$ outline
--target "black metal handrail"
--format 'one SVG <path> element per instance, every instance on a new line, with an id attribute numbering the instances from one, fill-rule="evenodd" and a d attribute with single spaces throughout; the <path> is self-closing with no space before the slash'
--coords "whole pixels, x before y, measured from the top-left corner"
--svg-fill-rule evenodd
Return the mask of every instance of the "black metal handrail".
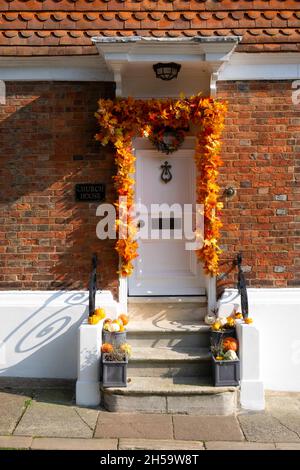
<path id="1" fill-rule="evenodd" d="M 248 301 L 247 286 L 246 279 L 244 273 L 242 269 L 242 253 L 239 253 L 236 258 L 233 259 L 229 268 L 227 271 L 220 274 L 217 279 L 220 284 L 221 282 L 221 289 L 219 289 L 218 297 L 219 299 L 224 292 L 227 283 L 225 282 L 228 277 L 237 267 L 238 270 L 238 275 L 237 286 L 238 292 L 241 298 L 241 308 L 244 319 L 248 317 L 249 310 Z"/>
<path id="2" fill-rule="evenodd" d="M 98 261 L 97 254 L 93 254 L 92 259 L 92 270 L 89 281 L 89 316 L 90 318 L 93 314 L 95 310 L 95 302 L 97 287 L 97 265 Z"/>
<path id="3" fill-rule="evenodd" d="M 242 255 L 240 252 L 237 256 L 236 260 L 236 264 L 238 269 L 238 278 L 237 287 L 239 294 L 241 298 L 241 308 L 243 316 L 243 318 L 248 318 L 249 309 L 248 298 L 246 282 L 245 276 L 242 269 Z"/>

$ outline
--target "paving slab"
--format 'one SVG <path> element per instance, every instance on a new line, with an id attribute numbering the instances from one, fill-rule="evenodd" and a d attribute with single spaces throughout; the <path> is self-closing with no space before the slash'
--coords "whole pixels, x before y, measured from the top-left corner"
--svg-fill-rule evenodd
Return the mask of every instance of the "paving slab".
<path id="1" fill-rule="evenodd" d="M 67 438 L 34 438 L 32 444 L 31 448 L 34 450 L 117 450 L 118 446 L 118 439 L 89 439 Z"/>
<path id="2" fill-rule="evenodd" d="M 13 436 L 0 436 L 0 449 L 28 449 L 31 447 L 32 439 L 31 437 Z"/>
<path id="3" fill-rule="evenodd" d="M 242 429 L 245 436 L 248 441 L 261 442 L 300 442 L 299 436 L 293 431 L 284 425 L 276 418 L 267 412 L 260 413 L 251 413 L 240 415 L 238 418 Z"/>
<path id="4" fill-rule="evenodd" d="M 95 432 L 95 437 L 100 438 L 123 438 L 158 439 L 173 439 L 173 434 L 172 419 L 171 415 L 147 414 L 136 414 L 114 413 L 100 413 L 99 416 Z"/>
<path id="5" fill-rule="evenodd" d="M 222 441 L 224 442 L 216 441 L 212 441 L 210 442 L 205 442 L 205 448 L 208 450 L 264 450 L 275 450 L 275 444 L 271 443 L 264 443 L 248 442 L 246 441 L 242 442 Z"/>
<path id="6" fill-rule="evenodd" d="M 173 418 L 175 439 L 182 440 L 216 441 L 242 441 L 244 438 L 237 420 L 235 416 L 192 416 L 174 415 Z"/>
<path id="7" fill-rule="evenodd" d="M 93 436 L 93 430 L 87 422 L 78 413 L 76 407 L 69 406 L 58 404 L 34 402 L 29 406 L 13 434 L 17 435 L 51 437 L 76 437 L 89 438 Z"/>
<path id="8" fill-rule="evenodd" d="M 281 450 L 300 450 L 300 443 L 275 443 L 275 445 L 276 449 Z"/>
<path id="9" fill-rule="evenodd" d="M 131 439 L 119 439 L 119 450 L 198 450 L 204 450 L 204 446 L 202 442 L 194 441 L 165 440 Z"/>
<path id="10" fill-rule="evenodd" d="M 266 408 L 269 413 L 280 421 L 282 425 L 289 429 L 297 434 L 300 441 L 300 394 L 297 392 L 267 392 L 267 401 L 266 399 L 267 406 Z"/>
<path id="11" fill-rule="evenodd" d="M 7 392 L 0 392 L 0 434 L 2 435 L 11 434 L 23 413 L 25 409 L 26 404 L 32 397 L 19 394 Z"/>

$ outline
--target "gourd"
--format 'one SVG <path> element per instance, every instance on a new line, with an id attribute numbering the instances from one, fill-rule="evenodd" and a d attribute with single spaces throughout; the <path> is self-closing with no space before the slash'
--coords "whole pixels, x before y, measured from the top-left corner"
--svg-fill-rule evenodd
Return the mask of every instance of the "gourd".
<path id="1" fill-rule="evenodd" d="M 231 360 L 233 361 L 238 359 L 238 357 L 235 351 L 231 350 L 228 350 L 224 355 L 224 359 L 227 360 Z"/>

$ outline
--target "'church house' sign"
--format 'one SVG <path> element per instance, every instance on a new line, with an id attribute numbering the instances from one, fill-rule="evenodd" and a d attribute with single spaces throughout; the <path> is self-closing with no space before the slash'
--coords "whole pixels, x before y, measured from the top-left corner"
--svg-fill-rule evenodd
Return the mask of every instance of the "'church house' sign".
<path id="1" fill-rule="evenodd" d="M 99 202 L 104 200 L 105 198 L 105 184 L 101 183 L 81 183 L 75 185 L 75 200 L 81 202 Z"/>

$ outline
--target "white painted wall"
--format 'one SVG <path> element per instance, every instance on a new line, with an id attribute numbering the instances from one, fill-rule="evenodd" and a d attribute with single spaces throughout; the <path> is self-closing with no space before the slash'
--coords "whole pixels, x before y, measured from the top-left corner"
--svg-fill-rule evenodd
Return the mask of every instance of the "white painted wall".
<path id="1" fill-rule="evenodd" d="M 77 336 L 78 328 L 83 319 L 88 313 L 88 291 L 10 291 L 0 293 L 0 316 L 1 320 L 0 337 L 0 376 L 19 377 L 75 378 L 77 374 Z"/>
<path id="2" fill-rule="evenodd" d="M 292 288 L 258 289 L 248 288 L 249 304 L 249 316 L 254 319 L 254 324 L 259 331 L 260 337 L 260 371 L 265 389 L 288 391 L 300 391 L 300 288 Z M 232 289 L 227 289 L 220 302 L 220 314 L 225 315 L 230 314 L 234 306 L 239 307 L 239 297 L 236 290 Z M 251 354 L 251 348 L 248 353 Z"/>
<path id="3" fill-rule="evenodd" d="M 0 376 L 19 377 L 60 378 L 73 379 L 77 378 L 77 361 L 78 329 L 84 319 L 88 314 L 88 291 L 2 291 L 0 295 Z M 111 293 L 107 291 L 97 292 L 96 305 L 100 306 L 110 305 L 109 314 L 117 315 L 110 307 L 113 301 Z"/>

